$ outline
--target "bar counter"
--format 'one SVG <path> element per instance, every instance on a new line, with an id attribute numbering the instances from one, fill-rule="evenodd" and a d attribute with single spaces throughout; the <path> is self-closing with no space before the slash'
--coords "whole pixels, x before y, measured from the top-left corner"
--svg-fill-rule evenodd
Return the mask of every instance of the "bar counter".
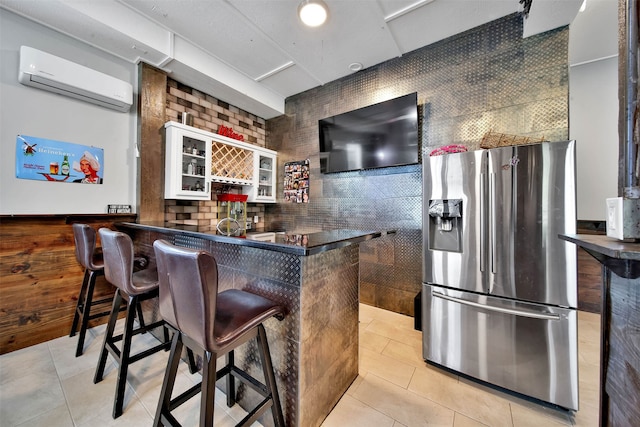
<path id="1" fill-rule="evenodd" d="M 285 233 L 257 233 L 242 237 L 230 237 L 217 234 L 215 228 L 177 225 L 126 223 L 118 223 L 115 227 L 133 237 L 135 251 L 149 258 L 149 268 L 156 268 L 152 242 L 162 238 L 175 245 L 210 251 L 218 262 L 219 290 L 237 288 L 260 294 L 281 304 L 288 312 L 282 322 L 271 318 L 265 324 L 280 396 L 287 426 L 318 427 L 358 375 L 359 243 L 383 236 L 384 232 L 374 231 L 338 230 L 307 234 Z M 236 350 L 236 360 L 253 375 L 262 379 L 255 342 Z M 252 391 L 240 389 L 238 395 L 241 406 L 251 408 L 259 401 Z M 157 305 L 144 308 L 154 320 L 158 317 Z M 267 413 L 260 421 L 265 425 L 272 425 L 271 414 Z"/>
<path id="2" fill-rule="evenodd" d="M 303 233 L 288 233 L 283 231 L 265 232 L 249 232 L 244 236 L 228 236 L 220 234 L 214 226 L 199 226 L 178 224 L 138 223 L 121 223 L 123 227 L 160 231 L 176 236 L 193 237 L 217 242 L 269 250 L 279 252 L 305 256 L 312 255 L 368 240 L 380 236 L 384 233 L 377 231 L 367 231 L 343 229 L 302 234 Z"/>
<path id="3" fill-rule="evenodd" d="M 582 248 L 602 264 L 601 354 L 600 371 L 600 426 L 640 426 L 640 420 L 640 315 L 640 243 L 628 243 L 601 235 L 578 234 L 580 235 L 559 235 L 561 239 L 574 243 Z"/>

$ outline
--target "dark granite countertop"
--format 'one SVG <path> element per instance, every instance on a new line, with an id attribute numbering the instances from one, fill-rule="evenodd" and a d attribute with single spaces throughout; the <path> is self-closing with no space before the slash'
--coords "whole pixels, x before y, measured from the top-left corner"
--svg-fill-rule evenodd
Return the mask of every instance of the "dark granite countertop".
<path id="1" fill-rule="evenodd" d="M 379 237 L 390 232 L 343 229 L 302 234 L 291 232 L 250 232 L 245 236 L 239 237 L 220 235 L 215 227 L 174 224 L 168 223 L 142 223 L 122 222 L 116 224 L 118 228 L 127 228 L 151 230 L 190 236 L 218 242 L 245 246 L 304 256 L 312 255 Z"/>
<path id="2" fill-rule="evenodd" d="M 599 253 L 611 258 L 626 260 L 640 260 L 640 243 L 630 243 L 622 241 L 603 235 L 580 234 L 574 235 L 558 235 L 562 239 L 574 243 L 587 250 Z"/>

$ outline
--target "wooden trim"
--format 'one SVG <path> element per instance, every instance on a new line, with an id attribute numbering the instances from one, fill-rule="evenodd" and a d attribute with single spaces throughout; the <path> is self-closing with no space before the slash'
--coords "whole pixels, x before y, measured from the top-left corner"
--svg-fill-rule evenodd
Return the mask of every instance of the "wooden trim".
<path id="1" fill-rule="evenodd" d="M 164 221 L 164 186 L 165 156 L 164 125 L 166 121 L 165 113 L 167 98 L 167 77 L 165 73 L 147 64 L 142 63 L 140 67 L 139 123 L 140 163 L 138 179 L 139 199 L 139 213 L 140 221 Z"/>

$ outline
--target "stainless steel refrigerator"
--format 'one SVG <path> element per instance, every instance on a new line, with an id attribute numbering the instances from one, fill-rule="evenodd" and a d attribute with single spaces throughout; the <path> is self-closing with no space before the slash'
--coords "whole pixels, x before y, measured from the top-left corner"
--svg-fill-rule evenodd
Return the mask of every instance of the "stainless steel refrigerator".
<path id="1" fill-rule="evenodd" d="M 506 147 L 436 156 L 423 160 L 423 287 L 422 295 L 423 355 L 427 361 L 504 388 L 572 410 L 578 410 L 577 295 L 576 246 L 557 238 L 559 234 L 575 233 L 576 224 L 575 175 L 575 140 Z"/>

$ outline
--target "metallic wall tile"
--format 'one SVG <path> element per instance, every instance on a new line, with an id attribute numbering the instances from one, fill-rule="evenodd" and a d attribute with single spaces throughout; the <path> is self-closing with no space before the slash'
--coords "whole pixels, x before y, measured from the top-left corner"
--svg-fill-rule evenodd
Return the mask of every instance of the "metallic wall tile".
<path id="1" fill-rule="evenodd" d="M 278 150 L 279 171 L 284 162 L 309 158 L 311 162 L 310 204 L 285 204 L 282 199 L 282 183 L 278 184 L 278 204 L 265 207 L 267 226 L 280 227 L 289 231 L 352 228 L 385 230 L 397 229 L 392 250 L 387 244 L 377 247 L 373 241 L 362 243 L 361 287 L 368 301 L 374 299 L 377 306 L 413 316 L 413 297 L 421 289 L 422 218 L 421 165 L 416 165 L 322 175 L 319 170 L 318 137 L 317 120 L 413 92 L 418 92 L 420 153 L 424 158 L 435 148 L 455 143 L 477 149 L 484 134 L 491 131 L 528 136 L 544 136 L 551 140 L 568 139 L 568 27 L 522 39 L 522 17 L 514 14 L 473 29 L 338 80 L 288 98 L 284 116 L 267 121 L 269 147 Z"/>

